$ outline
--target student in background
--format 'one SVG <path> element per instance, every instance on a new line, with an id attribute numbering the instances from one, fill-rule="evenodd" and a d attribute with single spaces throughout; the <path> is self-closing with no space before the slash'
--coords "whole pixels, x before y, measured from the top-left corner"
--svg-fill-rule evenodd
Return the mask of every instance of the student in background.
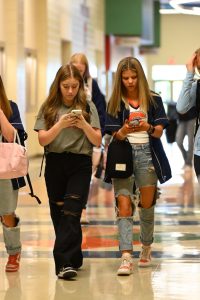
<path id="1" fill-rule="evenodd" d="M 85 54 L 83 53 L 76 53 L 71 56 L 70 61 L 72 63 L 77 67 L 81 74 L 83 76 L 85 89 L 87 93 L 88 100 L 93 101 L 97 109 L 100 121 L 102 136 L 104 135 L 105 118 L 106 110 L 106 102 L 105 97 L 101 91 L 98 84 L 96 80 L 91 77 L 89 69 L 89 65 L 88 60 Z M 100 148 L 94 147 L 93 158 L 93 173 L 95 173 L 97 165 L 99 164 L 98 161 L 102 158 L 101 154 L 102 152 Z M 89 219 L 87 215 L 87 209 L 85 208 L 82 213 L 81 222 L 83 224 L 87 224 L 89 223 Z"/>
<path id="2" fill-rule="evenodd" d="M 88 99 L 92 100 L 94 103 L 97 109 L 100 121 L 102 136 L 104 135 L 105 118 L 106 110 L 106 102 L 105 97 L 101 91 L 97 82 L 94 78 L 91 77 L 89 69 L 89 65 L 88 60 L 85 54 L 81 53 L 76 53 L 71 56 L 70 61 L 72 63 L 77 67 L 83 77 L 84 81 L 84 85 L 86 90 Z"/>
<path id="3" fill-rule="evenodd" d="M 179 114 L 178 112 L 178 124 L 176 134 L 176 141 L 179 148 L 182 154 L 184 161 L 184 169 L 187 170 L 191 169 L 191 168 L 193 164 L 193 158 L 194 138 L 194 134 L 195 122 L 197 115 L 197 113 L 195 107 L 192 107 L 189 111 L 184 114 Z M 186 136 L 188 139 L 188 145 L 186 149 L 184 145 L 184 140 Z"/>
<path id="4" fill-rule="evenodd" d="M 186 76 L 184 80 L 180 94 L 177 103 L 177 107 L 176 105 L 177 110 L 180 114 L 184 114 L 194 107 L 196 111 L 197 115 L 196 120 L 195 134 L 194 145 L 194 167 L 199 183 L 200 181 L 200 145 L 199 141 L 200 137 L 199 116 L 200 108 L 200 79 L 196 80 L 194 78 L 195 74 L 200 77 L 200 48 L 198 48 L 192 55 L 191 57 L 186 64 L 187 71 Z M 192 135 L 193 137 L 193 132 Z"/>

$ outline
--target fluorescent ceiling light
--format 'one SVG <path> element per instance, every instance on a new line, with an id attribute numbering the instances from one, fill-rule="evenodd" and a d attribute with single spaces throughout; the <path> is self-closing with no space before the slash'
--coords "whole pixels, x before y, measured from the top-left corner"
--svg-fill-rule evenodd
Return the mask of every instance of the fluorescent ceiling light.
<path id="1" fill-rule="evenodd" d="M 185 1 L 177 0 L 171 0 L 169 3 L 174 9 L 177 12 L 175 13 L 185 14 L 196 15 L 200 15 L 200 11 L 199 7 L 196 7 L 194 6 L 190 8 L 184 8 L 184 6 L 182 5 L 192 3 L 195 5 L 195 3 L 196 3 L 200 4 L 200 1 L 198 0 L 194 1 L 196 0 Z"/>
<path id="2" fill-rule="evenodd" d="M 200 1 L 198 0 L 189 0 L 185 1 L 181 0 L 171 0 L 169 1 L 171 6 L 172 4 L 170 3 L 178 4 L 183 4 L 196 3 L 200 3 Z"/>

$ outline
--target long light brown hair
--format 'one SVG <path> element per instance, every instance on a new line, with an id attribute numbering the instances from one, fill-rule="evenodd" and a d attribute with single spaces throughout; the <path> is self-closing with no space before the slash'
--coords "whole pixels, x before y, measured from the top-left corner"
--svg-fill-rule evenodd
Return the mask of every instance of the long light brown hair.
<path id="1" fill-rule="evenodd" d="M 89 114 L 86 110 L 87 103 L 86 98 L 86 94 L 84 88 L 84 84 L 83 79 L 79 71 L 72 63 L 65 65 L 60 67 L 50 88 L 49 94 L 45 102 L 44 102 L 42 110 L 43 110 L 45 122 L 47 127 L 47 129 L 51 128 L 55 123 L 57 120 L 58 111 L 61 106 L 63 103 L 63 99 L 62 94 L 60 88 L 60 83 L 65 80 L 69 78 L 74 78 L 79 81 L 79 87 L 77 95 L 75 96 L 73 104 L 71 108 L 74 109 L 82 109 L 83 115 L 88 122 L 89 122 Z"/>
<path id="2" fill-rule="evenodd" d="M 8 119 L 9 119 L 13 112 L 12 113 L 12 109 L 9 101 L 7 97 L 3 83 L 1 76 L 0 77 L 0 107 L 4 113 L 7 118 Z"/>
<path id="3" fill-rule="evenodd" d="M 108 103 L 108 113 L 116 117 L 119 111 L 120 111 L 120 105 L 123 100 L 125 104 L 128 109 L 128 102 L 126 99 L 127 93 L 126 89 L 123 84 L 122 79 L 122 72 L 129 70 L 133 71 L 137 75 L 138 83 L 138 95 L 140 102 L 140 106 L 146 113 L 148 110 L 150 102 L 154 104 L 154 101 L 144 72 L 141 63 L 136 58 L 132 57 L 126 57 L 119 62 L 115 76 L 113 90 Z"/>

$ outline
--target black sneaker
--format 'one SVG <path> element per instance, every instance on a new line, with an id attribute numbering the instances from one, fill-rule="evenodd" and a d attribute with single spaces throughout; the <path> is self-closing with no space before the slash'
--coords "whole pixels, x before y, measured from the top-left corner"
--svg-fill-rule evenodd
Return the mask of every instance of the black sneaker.
<path id="1" fill-rule="evenodd" d="M 58 275 L 58 278 L 63 279 L 70 279 L 77 276 L 77 274 L 76 270 L 71 267 L 65 267 L 61 268 L 61 269 Z"/>

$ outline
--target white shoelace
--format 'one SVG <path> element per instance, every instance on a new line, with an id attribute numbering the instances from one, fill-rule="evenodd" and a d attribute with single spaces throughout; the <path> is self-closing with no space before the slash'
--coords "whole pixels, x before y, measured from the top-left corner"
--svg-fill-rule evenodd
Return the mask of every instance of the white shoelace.
<path id="1" fill-rule="evenodd" d="M 122 261 L 120 268 L 125 266 L 130 267 L 132 263 L 131 261 L 126 258 L 125 257 Z"/>

